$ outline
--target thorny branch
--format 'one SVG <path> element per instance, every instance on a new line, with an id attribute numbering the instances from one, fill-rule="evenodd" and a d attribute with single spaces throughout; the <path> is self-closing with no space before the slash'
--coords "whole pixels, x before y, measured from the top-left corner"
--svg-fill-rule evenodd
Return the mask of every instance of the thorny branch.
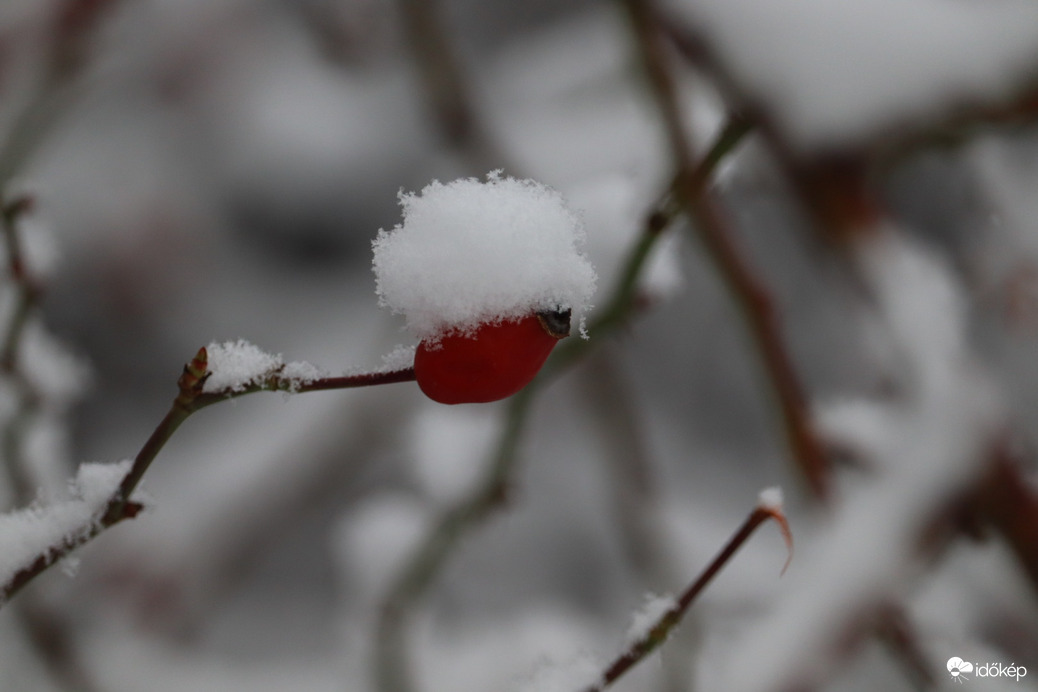
<path id="1" fill-rule="evenodd" d="M 705 569 L 658 619 L 642 636 L 636 638 L 606 669 L 600 681 L 583 692 L 601 692 L 612 684 L 666 641 L 672 632 L 681 622 L 694 601 L 761 524 L 770 519 L 778 523 L 787 547 L 788 554 L 786 567 L 792 558 L 793 551 L 792 536 L 785 516 L 779 508 L 758 504 L 731 538 Z"/>

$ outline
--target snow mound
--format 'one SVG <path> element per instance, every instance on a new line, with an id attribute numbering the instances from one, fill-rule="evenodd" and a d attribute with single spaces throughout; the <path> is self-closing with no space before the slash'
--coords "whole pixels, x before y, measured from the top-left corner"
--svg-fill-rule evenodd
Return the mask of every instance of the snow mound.
<path id="1" fill-rule="evenodd" d="M 400 193 L 404 219 L 391 231 L 380 230 L 375 240 L 373 265 L 380 305 L 404 316 L 408 327 L 420 338 L 434 338 L 450 330 L 471 331 L 481 324 L 521 318 L 533 311 L 571 309 L 575 320 L 582 321 L 596 284 L 596 273 L 582 251 L 585 233 L 580 219 L 568 208 L 559 193 L 535 181 L 514 179 L 493 171 L 484 182 L 470 177 L 445 184 L 435 181 L 418 193 Z"/>

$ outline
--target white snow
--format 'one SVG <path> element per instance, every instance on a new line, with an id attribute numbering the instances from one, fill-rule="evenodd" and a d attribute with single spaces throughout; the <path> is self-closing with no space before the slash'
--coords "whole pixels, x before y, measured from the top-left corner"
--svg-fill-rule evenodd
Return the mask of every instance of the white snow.
<path id="1" fill-rule="evenodd" d="M 382 357 L 382 364 L 379 370 L 388 372 L 407 368 L 413 365 L 416 348 L 414 345 L 398 345 L 391 351 Z"/>
<path id="2" fill-rule="evenodd" d="M 203 392 L 219 392 L 224 391 L 239 392 L 278 372 L 283 365 L 282 357 L 267 353 L 242 338 L 235 342 L 228 341 L 223 343 L 212 342 L 207 347 L 209 376 L 205 382 Z"/>
<path id="3" fill-rule="evenodd" d="M 28 275 L 33 281 L 40 282 L 50 279 L 60 264 L 61 251 L 51 225 L 39 209 L 33 208 L 18 218 L 16 226 L 20 243 L 21 257 Z M 9 257 L 6 243 L 0 243 L 0 262 L 6 271 L 9 261 Z M 18 198 L 22 193 L 16 192 L 4 196 L 8 200 Z M 25 192 L 34 198 L 33 204 L 39 205 L 35 201 L 36 195 L 30 191 Z"/>
<path id="4" fill-rule="evenodd" d="M 373 263 L 380 305 L 404 315 L 407 325 L 419 338 L 434 339 L 448 330 L 471 331 L 480 324 L 518 318 L 537 310 L 572 309 L 575 322 L 581 322 L 595 288 L 595 272 L 581 250 L 585 233 L 578 217 L 567 207 L 560 194 L 537 182 L 504 177 L 495 171 L 483 182 L 470 178 L 445 184 L 434 181 L 418 194 L 400 194 L 404 220 L 391 231 L 380 230 L 373 244 Z"/>
<path id="5" fill-rule="evenodd" d="M 284 365 L 280 372 L 280 376 L 297 384 L 307 384 L 328 375 L 323 369 L 304 361 L 294 361 Z"/>
<path id="6" fill-rule="evenodd" d="M 766 510 L 782 512 L 783 508 L 784 499 L 781 487 L 776 486 L 763 489 L 758 496 L 758 507 Z"/>
<path id="7" fill-rule="evenodd" d="M 958 106 L 993 102 L 1008 97 L 1038 75 L 1038 5 L 1028 0 L 989 0 L 982 2 L 935 0 L 687 0 L 670 0 L 669 5 L 711 45 L 721 62 L 750 97 L 765 106 L 793 142 L 807 148 L 846 143 L 947 113 Z"/>
<path id="8" fill-rule="evenodd" d="M 131 466 L 132 460 L 111 464 L 89 463 L 80 465 L 76 478 L 70 482 L 68 499 L 44 505 L 39 504 L 20 510 L 0 515 L 0 583 L 7 583 L 18 571 L 32 563 L 40 555 L 47 554 L 51 548 L 68 538 L 73 538 L 87 533 Z"/>
<path id="9" fill-rule="evenodd" d="M 428 508 L 418 499 L 401 494 L 385 494 L 368 499 L 342 518 L 336 528 L 332 540 L 342 564 L 356 579 L 363 593 L 369 597 L 379 598 L 390 585 L 404 563 L 424 536 L 430 520 Z"/>
<path id="10" fill-rule="evenodd" d="M 286 364 L 280 354 L 275 355 L 265 352 L 244 339 L 240 339 L 235 342 L 229 341 L 221 343 L 213 342 L 207 346 L 209 376 L 202 387 L 205 393 L 240 392 L 275 375 L 281 380 L 289 382 L 292 387 L 312 382 L 325 374 L 321 369 L 307 362 L 293 362 Z"/>
<path id="11" fill-rule="evenodd" d="M 502 420 L 499 412 L 492 407 L 481 407 L 458 411 L 438 406 L 431 406 L 421 411 L 411 426 L 410 443 L 413 474 L 429 498 L 439 505 L 447 506 L 468 495 L 479 481 L 489 461 L 500 432 Z"/>
<path id="12" fill-rule="evenodd" d="M 87 362 L 72 353 L 49 333 L 39 319 L 31 318 L 25 327 L 18 345 L 18 364 L 36 393 L 44 399 L 49 406 L 61 407 L 70 404 L 81 395 L 91 381 L 92 373 Z"/>
<path id="13" fill-rule="evenodd" d="M 580 654 L 566 661 L 545 663 L 527 679 L 521 682 L 515 692 L 577 692 L 599 683 L 601 679 L 603 667 L 595 658 L 587 654 Z"/>
<path id="14" fill-rule="evenodd" d="M 629 646 L 645 638 L 649 633 L 660 621 L 665 614 L 677 605 L 676 599 L 671 595 L 659 595 L 646 593 L 641 607 L 633 613 L 631 623 L 626 631 L 625 642 Z"/>

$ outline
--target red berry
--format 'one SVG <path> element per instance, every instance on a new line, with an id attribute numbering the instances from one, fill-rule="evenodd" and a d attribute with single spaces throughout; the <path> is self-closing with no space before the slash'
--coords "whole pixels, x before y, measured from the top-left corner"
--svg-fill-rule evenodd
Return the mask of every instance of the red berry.
<path id="1" fill-rule="evenodd" d="M 481 403 L 495 401 L 515 394 L 534 378 L 558 340 L 569 334 L 569 311 L 533 314 L 518 320 L 482 325 L 470 334 L 450 332 L 431 345 L 423 340 L 416 350 L 414 365 L 417 384 L 429 398 L 444 404 Z"/>

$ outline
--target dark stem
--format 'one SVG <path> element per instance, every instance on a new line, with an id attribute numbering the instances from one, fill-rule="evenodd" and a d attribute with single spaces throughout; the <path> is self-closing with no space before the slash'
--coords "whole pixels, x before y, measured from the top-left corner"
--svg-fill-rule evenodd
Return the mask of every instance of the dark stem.
<path id="1" fill-rule="evenodd" d="M 757 506 L 707 567 L 685 590 L 670 609 L 663 614 L 644 635 L 636 640 L 610 664 L 603 674 L 600 682 L 587 688 L 584 692 L 600 692 L 611 685 L 663 643 L 682 620 L 694 601 L 761 524 L 770 519 L 778 521 L 783 528 L 783 535 L 788 537 L 788 527 L 784 516 L 777 509 Z"/>

